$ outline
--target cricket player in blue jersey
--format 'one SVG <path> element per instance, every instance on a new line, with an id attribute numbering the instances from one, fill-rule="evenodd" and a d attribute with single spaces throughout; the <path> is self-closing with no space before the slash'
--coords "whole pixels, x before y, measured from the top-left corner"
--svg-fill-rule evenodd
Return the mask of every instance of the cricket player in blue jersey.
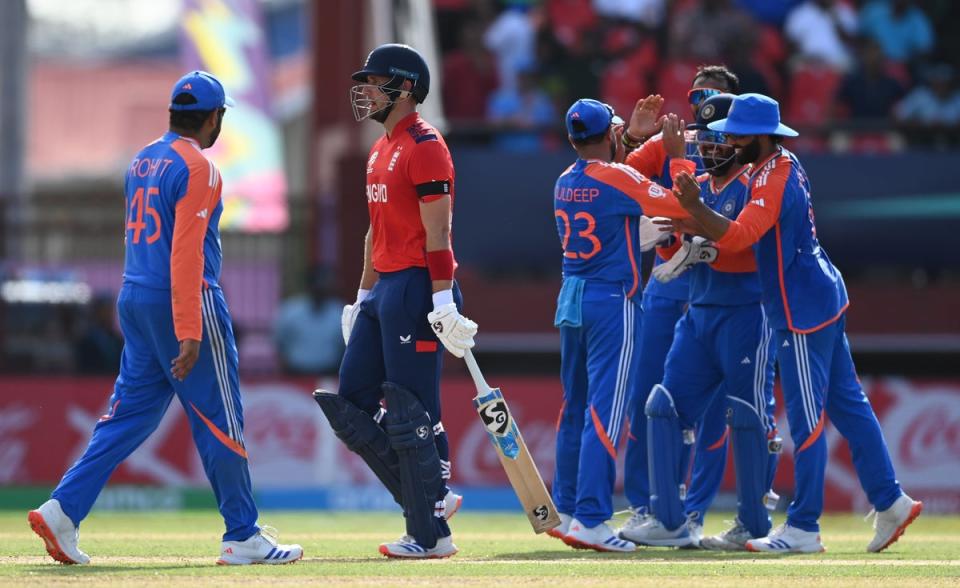
<path id="1" fill-rule="evenodd" d="M 221 176 L 216 166 L 201 153 L 217 141 L 226 107 L 233 104 L 216 77 L 196 70 L 176 82 L 171 95 L 169 131 L 137 154 L 125 175 L 126 227 L 123 283 L 117 303 L 124 344 L 120 371 L 109 404 L 109 412 L 99 419 L 85 453 L 66 473 L 47 502 L 27 515 L 32 528 L 44 541 L 49 555 L 65 564 L 87 564 L 90 558 L 78 548 L 79 528 L 114 469 L 156 429 L 175 395 L 184 407 L 196 445 L 226 527 L 217 564 L 288 563 L 303 557 L 300 545 L 279 545 L 274 533 L 258 526 L 244 439 L 236 344 L 227 307 L 219 282 L 222 257 L 218 224 L 223 209 Z"/>
<path id="2" fill-rule="evenodd" d="M 711 239 L 723 251 L 755 250 L 765 315 L 772 328 L 791 435 L 794 443 L 796 489 L 785 523 L 772 530 L 767 537 L 746 541 L 747 550 L 761 552 L 819 552 L 825 549 L 820 539 L 818 518 L 822 512 L 827 445 L 823 430 L 827 416 L 849 444 L 858 478 L 876 514 L 874 539 L 866 546 L 869 552 L 880 552 L 898 539 L 923 508 L 922 502 L 912 500 L 899 486 L 879 423 L 857 377 L 845 331 L 845 313 L 849 303 L 842 276 L 832 263 L 817 239 L 808 177 L 796 156 L 781 146 L 782 138 L 798 134 L 781 122 L 778 102 L 761 94 L 746 94 L 735 98 L 726 118 L 709 124 L 708 128 L 726 134 L 741 163 L 753 165 L 749 179 L 749 202 L 734 221 L 712 210 L 686 188 L 697 184 L 693 175 L 680 174 L 675 194 L 692 219 L 675 221 L 678 228 Z"/>
<path id="3" fill-rule="evenodd" d="M 626 531 L 644 524 L 649 511 L 649 490 L 644 405 L 652 387 L 662 382 L 665 359 L 673 341 L 675 325 L 687 308 L 689 300 L 689 275 L 683 274 L 666 284 L 650 278 L 644 291 L 639 364 L 636 390 L 627 412 L 630 423 L 624 466 L 624 489 L 633 514 L 621 529 Z M 648 98 L 637 103 L 623 136 L 624 145 L 631 150 L 625 159 L 625 163 L 664 187 L 672 188 L 673 181 L 668 172 L 671 158 L 664 148 L 663 137 L 657 133 L 661 100 L 651 104 Z M 683 472 L 687 471 L 691 444 L 696 440 L 695 464 L 688 501 L 693 513 L 700 512 L 716 493 L 722 481 L 723 462 L 726 452 L 721 440 L 725 431 L 722 418 L 695 433 L 692 429 L 685 434 L 686 448 L 683 453 Z M 704 100 L 722 92 L 736 93 L 740 90 L 738 77 L 722 65 L 699 66 L 687 95 L 694 118 Z M 686 157 L 701 166 L 693 134 L 689 131 Z M 697 538 L 702 532 L 702 521 L 690 516 L 689 527 Z M 659 250 L 654 259 L 655 266 L 663 263 L 664 259 Z M 707 415 L 717 414 L 718 410 L 708 410 Z M 722 407 L 721 393 L 716 403 Z"/>
<path id="4" fill-rule="evenodd" d="M 634 551 L 635 543 L 618 538 L 605 522 L 611 518 L 616 455 L 625 424 L 628 398 L 634 385 L 641 295 L 637 255 L 668 236 L 643 215 L 684 213 L 667 191 L 627 166 L 610 162 L 617 160 L 622 122 L 608 105 L 587 98 L 574 103 L 566 114 L 566 128 L 578 158 L 557 180 L 554 191 L 554 211 L 563 254 L 563 279 L 555 322 L 560 329 L 564 402 L 557 432 L 557 453 L 553 497 L 563 523 L 549 533 L 574 547 L 606 551 Z M 682 157 L 685 149 L 681 122 L 672 114 L 663 123 L 664 140 L 673 157 L 670 174 L 694 170 L 696 165 Z"/>
<path id="5" fill-rule="evenodd" d="M 738 515 L 732 528 L 720 535 L 699 540 L 704 548 L 743 551 L 746 540 L 766 536 L 771 527 L 769 492 L 780 446 L 774 421 L 772 333 L 763 314 L 759 281 L 752 251 L 725 252 L 700 237 L 687 238 L 669 260 L 653 269 L 653 278 L 666 283 L 690 270 L 690 306 L 679 322 L 667 358 L 663 382 L 654 386 L 646 405 L 652 516 L 643 525 L 619 532 L 621 537 L 647 546 L 693 546 L 699 541 L 686 524 L 688 517 L 702 523 L 712 495 L 702 504 L 684 507 L 682 459 L 680 453 L 682 432 L 701 422 L 719 441 L 713 446 L 699 448 L 720 457 L 698 462 L 716 464 L 718 470 L 707 474 L 710 478 L 722 478 L 727 438 L 723 418 L 727 414 L 737 474 Z M 735 161 L 734 152 L 721 134 L 707 129 L 708 123 L 725 118 L 734 95 L 721 93 L 705 100 L 698 111 L 696 123 L 690 126 L 706 173 L 698 178 L 703 203 L 728 218 L 735 218 L 747 202 L 746 167 Z"/>

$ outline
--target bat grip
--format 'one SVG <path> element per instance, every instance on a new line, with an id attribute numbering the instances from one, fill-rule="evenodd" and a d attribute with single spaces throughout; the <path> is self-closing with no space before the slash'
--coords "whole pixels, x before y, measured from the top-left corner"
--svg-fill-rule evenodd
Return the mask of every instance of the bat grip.
<path id="1" fill-rule="evenodd" d="M 483 375 L 472 353 L 472 349 L 466 349 L 464 356 L 464 360 L 475 384 L 478 389 L 487 389 L 491 388 L 487 384 Z"/>

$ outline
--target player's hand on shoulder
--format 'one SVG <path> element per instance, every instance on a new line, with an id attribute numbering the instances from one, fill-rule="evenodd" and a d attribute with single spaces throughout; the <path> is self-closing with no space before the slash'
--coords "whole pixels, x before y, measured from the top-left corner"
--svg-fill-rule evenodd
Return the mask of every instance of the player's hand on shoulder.
<path id="1" fill-rule="evenodd" d="M 659 245 L 666 243 L 670 238 L 672 234 L 671 226 L 664 222 L 669 223 L 670 219 L 663 217 L 653 217 L 641 216 L 639 222 L 639 236 L 640 250 L 644 252 L 648 251 Z"/>
<path id="2" fill-rule="evenodd" d="M 682 247 L 667 261 L 655 267 L 652 272 L 653 277 L 660 282 L 665 283 L 671 281 L 679 276 L 696 263 L 711 263 L 717 259 L 718 251 L 712 242 L 700 236 L 684 237 Z"/>
<path id="3" fill-rule="evenodd" d="M 682 159 L 686 157 L 685 128 L 685 122 L 675 114 L 671 113 L 666 116 L 662 124 L 662 137 L 664 148 L 668 156 L 674 159 Z"/>
<path id="4" fill-rule="evenodd" d="M 193 368 L 199 358 L 200 348 L 200 341 L 191 339 L 185 339 L 180 342 L 180 348 L 179 355 L 171 361 L 171 373 L 178 381 L 183 381 Z"/>
<path id="5" fill-rule="evenodd" d="M 475 346 L 474 337 L 479 329 L 477 323 L 461 315 L 454 302 L 450 302 L 436 307 L 429 313 L 427 318 L 434 333 L 448 351 L 458 358 L 462 358 L 467 350 Z"/>
<path id="6" fill-rule="evenodd" d="M 640 141 L 644 140 L 660 131 L 664 118 L 659 114 L 664 102 L 663 98 L 659 95 L 650 95 L 637 101 L 630 117 L 627 130 L 628 138 L 633 141 Z"/>

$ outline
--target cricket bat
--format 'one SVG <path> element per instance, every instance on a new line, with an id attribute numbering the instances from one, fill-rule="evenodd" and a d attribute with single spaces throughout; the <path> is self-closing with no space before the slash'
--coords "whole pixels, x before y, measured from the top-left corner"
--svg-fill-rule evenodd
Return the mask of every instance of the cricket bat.
<path id="1" fill-rule="evenodd" d="M 467 349 L 464 358 L 477 390 L 473 403 L 487 432 L 510 482 L 535 532 L 542 533 L 561 525 L 560 518 L 516 423 L 512 417 L 506 402 L 499 388 L 492 388 L 487 384 L 471 351 Z"/>

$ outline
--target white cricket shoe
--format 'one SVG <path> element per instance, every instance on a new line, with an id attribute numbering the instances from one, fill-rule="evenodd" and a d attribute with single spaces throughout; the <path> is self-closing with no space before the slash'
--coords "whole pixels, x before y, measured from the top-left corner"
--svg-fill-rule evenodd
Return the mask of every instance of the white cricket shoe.
<path id="1" fill-rule="evenodd" d="M 777 553 L 816 553 L 825 552 L 826 548 L 822 543 L 818 532 L 809 532 L 790 526 L 785 523 L 773 529 L 766 537 L 746 541 L 744 545 L 747 551 L 754 552 Z"/>
<path id="2" fill-rule="evenodd" d="M 617 537 L 606 523 L 601 523 L 592 528 L 588 528 L 574 518 L 570 523 L 569 532 L 562 538 L 566 544 L 577 549 L 590 549 L 600 552 L 632 552 L 636 550 L 636 543 Z"/>
<path id="3" fill-rule="evenodd" d="M 405 535 L 393 542 L 383 543 L 379 546 L 379 552 L 388 558 L 409 559 L 439 559 L 451 557 L 457 553 L 458 549 L 452 541 L 452 536 L 438 538 L 435 547 L 428 549 L 419 545 L 411 535 Z"/>
<path id="4" fill-rule="evenodd" d="M 624 535 L 625 532 L 629 533 L 637 529 L 646 523 L 651 516 L 645 507 L 630 507 L 631 516 L 617 531 L 618 537 L 628 540 L 630 539 Z"/>
<path id="5" fill-rule="evenodd" d="M 867 547 L 867 551 L 876 553 L 882 551 L 898 540 L 908 526 L 919 516 L 923 509 L 923 502 L 915 501 L 904 493 L 887 510 L 877 513 L 873 511 L 867 516 L 868 520 L 871 515 L 875 515 L 874 523 L 875 535 Z"/>
<path id="6" fill-rule="evenodd" d="M 276 530 L 271 527 L 262 527 L 259 531 L 249 538 L 243 541 L 223 541 L 221 545 L 221 552 L 217 565 L 280 564 L 292 563 L 302 558 L 303 550 L 301 546 L 296 544 L 284 545 L 278 543 Z"/>
<path id="7" fill-rule="evenodd" d="M 574 520 L 572 516 L 564 513 L 558 513 L 561 523 L 557 527 L 547 530 L 546 533 L 551 537 L 562 540 L 569 532 L 570 526 L 573 520 Z"/>
<path id="8" fill-rule="evenodd" d="M 451 490 L 448 490 L 443 500 L 444 504 L 444 516 L 446 520 L 450 520 L 459 510 L 462 505 L 463 500 L 463 496 L 456 494 Z"/>
<path id="9" fill-rule="evenodd" d="M 63 511 L 58 500 L 50 499 L 38 508 L 28 513 L 28 521 L 33 531 L 44 541 L 47 552 L 54 560 L 66 564 L 88 564 L 91 558 L 78 548 L 79 536 L 79 530 Z"/>
<path id="10" fill-rule="evenodd" d="M 694 539 L 691 535 L 688 523 L 683 524 L 675 530 L 667 530 L 660 521 L 651 515 L 644 524 L 628 532 L 623 530 L 620 536 L 639 545 L 673 547 L 688 547 L 694 545 Z"/>
<path id="11" fill-rule="evenodd" d="M 703 526 L 702 522 L 688 517 L 686 524 L 691 541 L 688 545 L 681 545 L 680 549 L 700 549 L 703 536 Z"/>
<path id="12" fill-rule="evenodd" d="M 746 551 L 746 542 L 754 538 L 748 529 L 736 518 L 733 522 L 733 526 L 719 534 L 701 539 L 700 544 L 702 548 L 710 550 L 729 551 Z"/>

